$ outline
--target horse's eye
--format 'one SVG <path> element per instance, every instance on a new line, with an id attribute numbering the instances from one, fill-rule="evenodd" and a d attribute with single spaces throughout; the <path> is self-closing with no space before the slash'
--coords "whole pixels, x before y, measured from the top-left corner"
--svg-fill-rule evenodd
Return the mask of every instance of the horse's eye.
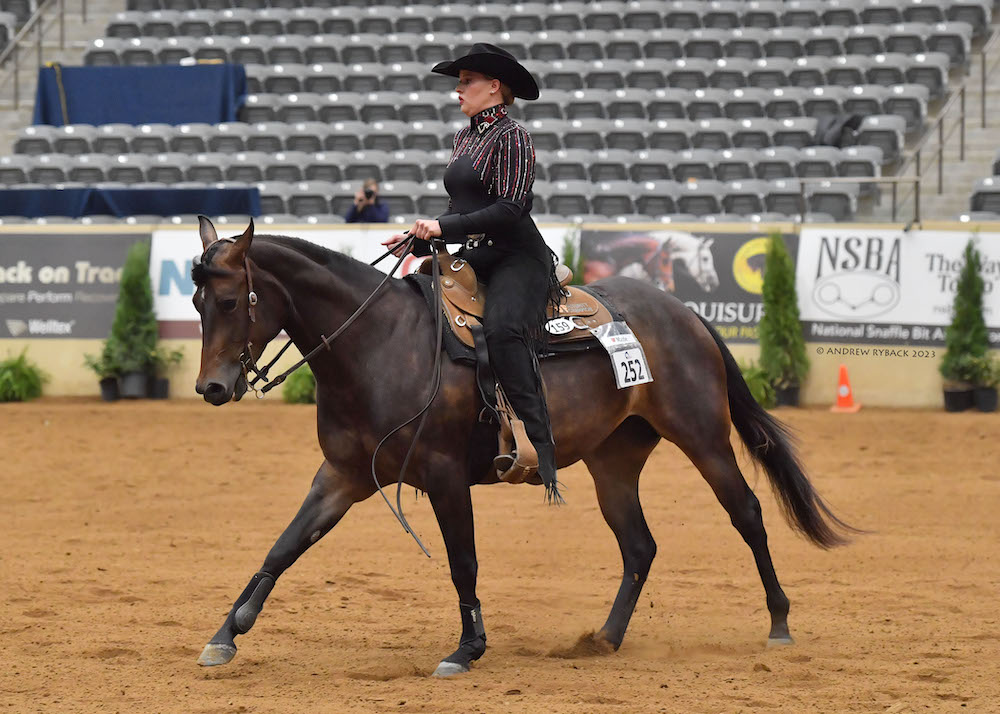
<path id="1" fill-rule="evenodd" d="M 237 299 L 227 299 L 220 302 L 220 309 L 224 312 L 231 312 L 235 310 L 237 305 Z"/>

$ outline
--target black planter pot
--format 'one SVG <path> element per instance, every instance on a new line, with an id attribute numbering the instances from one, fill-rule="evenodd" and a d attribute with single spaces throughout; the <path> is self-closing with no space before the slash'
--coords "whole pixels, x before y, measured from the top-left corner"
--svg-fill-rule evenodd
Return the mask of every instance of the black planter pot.
<path id="1" fill-rule="evenodd" d="M 974 402 L 974 391 L 970 389 L 946 389 L 943 391 L 944 399 L 944 407 L 946 412 L 959 412 L 964 411 L 972 407 Z"/>
<path id="2" fill-rule="evenodd" d="M 981 412 L 993 412 L 997 411 L 998 405 L 998 390 L 994 387 L 979 387 L 974 390 L 974 402 L 977 409 Z"/>
<path id="3" fill-rule="evenodd" d="M 121 397 L 126 398 L 146 398 L 148 393 L 148 383 L 147 374 L 140 372 L 131 372 L 124 374 L 121 378 L 120 389 Z"/>
<path id="4" fill-rule="evenodd" d="M 169 378 L 150 377 L 148 387 L 150 399 L 168 399 L 169 395 Z"/>
<path id="5" fill-rule="evenodd" d="M 777 406 L 786 406 L 799 407 L 799 398 L 800 386 L 791 386 L 783 388 L 775 388 Z"/>
<path id="6" fill-rule="evenodd" d="M 101 397 L 103 401 L 110 402 L 117 401 L 120 397 L 119 385 L 118 378 L 113 376 L 104 378 L 99 381 Z"/>

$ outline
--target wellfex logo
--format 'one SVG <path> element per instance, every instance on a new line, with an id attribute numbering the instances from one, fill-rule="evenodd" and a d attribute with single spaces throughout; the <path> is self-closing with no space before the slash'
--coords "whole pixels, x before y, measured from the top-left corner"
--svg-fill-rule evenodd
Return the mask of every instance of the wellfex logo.
<path id="1" fill-rule="evenodd" d="M 814 303 L 823 311 L 835 317 L 853 320 L 862 320 L 886 314 L 900 302 L 900 261 L 901 243 L 899 238 L 885 238 L 878 236 L 822 236 L 815 275 L 816 282 L 812 295 Z"/>
<path id="2" fill-rule="evenodd" d="M 5 323 L 11 337 L 20 337 L 26 334 L 34 336 L 67 336 L 72 334 L 76 320 L 64 321 L 52 319 L 31 319 L 27 320 L 7 319 Z"/>

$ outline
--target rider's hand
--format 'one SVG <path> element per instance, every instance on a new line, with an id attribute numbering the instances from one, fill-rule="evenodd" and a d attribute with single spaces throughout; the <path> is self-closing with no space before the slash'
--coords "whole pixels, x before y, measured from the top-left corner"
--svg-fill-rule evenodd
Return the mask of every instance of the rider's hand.
<path id="1" fill-rule="evenodd" d="M 403 255 L 404 249 L 403 243 L 410 237 L 406 234 L 396 234 L 387 240 L 382 242 L 382 245 L 392 250 L 392 254 L 398 256 L 396 257 Z"/>
<path id="2" fill-rule="evenodd" d="M 410 230 L 410 234 L 415 235 L 418 239 L 427 240 L 441 236 L 441 229 L 438 221 L 430 219 L 418 219 Z"/>

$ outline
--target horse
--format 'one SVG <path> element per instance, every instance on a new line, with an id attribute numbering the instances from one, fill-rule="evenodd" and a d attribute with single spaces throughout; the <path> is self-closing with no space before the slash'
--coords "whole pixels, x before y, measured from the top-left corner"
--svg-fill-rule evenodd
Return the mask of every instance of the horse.
<path id="1" fill-rule="evenodd" d="M 592 259 L 586 268 L 594 276 L 598 270 L 609 274 L 615 272 L 615 266 L 620 266 L 617 270 L 618 275 L 649 282 L 658 288 L 671 293 L 675 291 L 674 276 L 674 263 L 680 263 L 695 282 L 704 292 L 710 292 L 718 287 L 719 281 L 711 251 L 714 239 L 677 231 L 657 231 L 641 236 L 627 236 L 600 247 L 597 252 L 605 257 Z"/>
<path id="2" fill-rule="evenodd" d="M 283 330 L 303 355 L 320 347 L 308 361 L 316 379 L 318 437 L 324 459 L 298 512 L 274 544 L 198 660 L 201 665 L 224 665 L 237 654 L 235 638 L 249 632 L 280 575 L 339 522 L 351 506 L 392 481 L 408 458 L 401 480 L 427 494 L 445 542 L 452 580 L 458 596 L 461 627 L 458 650 L 441 660 L 433 674 L 441 677 L 465 672 L 486 652 L 486 634 L 476 590 L 477 562 L 470 485 L 497 483 L 495 433 L 485 440 L 476 426 L 482 405 L 473 367 L 441 358 L 435 316 L 415 286 L 341 254 L 296 238 L 254 234 L 253 221 L 240 236 L 220 239 L 209 219 L 199 217 L 203 251 L 191 271 L 196 288 L 193 301 L 202 322 L 202 352 L 196 391 L 216 407 L 240 398 L 247 390 L 247 364 L 255 364 L 265 346 Z M 770 621 L 768 644 L 790 644 L 789 604 L 774 571 L 758 500 L 741 473 L 729 437 L 733 425 L 753 460 L 765 470 L 790 525 L 819 547 L 827 548 L 845 543 L 850 530 L 824 503 L 803 471 L 786 428 L 755 402 L 733 357 L 712 327 L 672 296 L 636 279 L 613 277 L 588 286 L 614 305 L 644 347 L 653 381 L 618 390 L 607 354 L 595 349 L 540 360 L 560 469 L 582 459 L 593 478 L 602 514 L 619 542 L 624 570 L 621 584 L 606 622 L 595 637 L 618 650 L 657 551 L 639 501 L 638 482 L 642 467 L 661 438 L 675 443 L 701 472 L 751 551 L 763 585 Z M 411 422 L 372 459 L 381 438 L 429 403 L 436 365 L 440 370 L 440 391 L 431 400 L 419 441 L 409 451 L 416 428 Z"/>

